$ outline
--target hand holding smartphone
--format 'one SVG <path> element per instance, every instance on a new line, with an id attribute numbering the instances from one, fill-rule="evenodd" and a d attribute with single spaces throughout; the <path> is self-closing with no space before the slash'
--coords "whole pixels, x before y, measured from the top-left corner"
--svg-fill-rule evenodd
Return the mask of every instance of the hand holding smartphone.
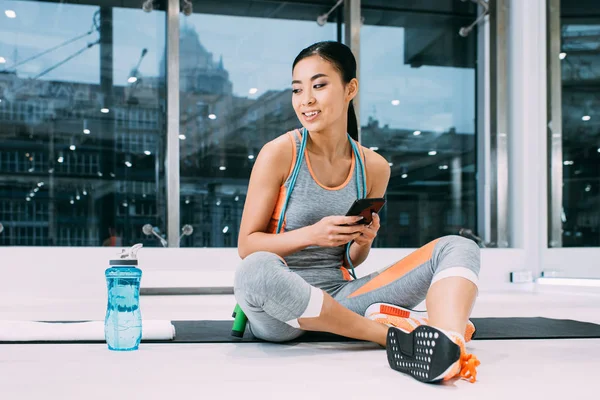
<path id="1" fill-rule="evenodd" d="M 358 238 L 368 227 L 362 225 L 370 225 L 372 221 L 372 213 L 377 213 L 381 210 L 385 203 L 385 199 L 380 198 L 357 199 L 352 205 L 345 216 L 331 216 L 325 217 L 315 224 L 309 226 L 308 236 L 312 242 L 311 245 L 326 247 L 338 247 Z M 362 217 L 359 221 L 358 217 Z"/>
<path id="2" fill-rule="evenodd" d="M 364 199 L 357 199 L 352 205 L 346 214 L 346 216 L 361 216 L 364 218 L 356 224 L 370 224 L 372 221 L 372 213 L 378 213 L 382 209 L 386 202 L 385 198 L 366 198 Z"/>

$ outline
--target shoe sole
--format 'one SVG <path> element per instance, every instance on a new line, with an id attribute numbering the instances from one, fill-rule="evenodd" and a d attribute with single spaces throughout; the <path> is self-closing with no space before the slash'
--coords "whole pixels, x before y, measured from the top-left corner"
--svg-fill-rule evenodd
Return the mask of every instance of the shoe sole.
<path id="1" fill-rule="evenodd" d="M 386 349 L 389 366 L 395 370 L 410 375 L 419 381 L 427 383 L 434 383 L 442 381 L 455 366 L 460 359 L 460 348 L 442 332 L 430 326 L 423 325 L 418 327 L 412 332 L 408 334 L 394 327 L 389 328 L 386 343 Z"/>
<path id="2" fill-rule="evenodd" d="M 386 303 L 377 303 L 377 305 L 372 305 L 366 310 L 365 315 L 368 315 L 373 313 L 384 314 L 395 316 L 403 318 L 416 318 L 414 319 L 428 318 L 427 312 L 421 312 Z M 468 326 L 465 333 L 465 342 L 468 342 L 475 338 L 477 331 L 476 327 L 473 324 L 472 327 Z"/>

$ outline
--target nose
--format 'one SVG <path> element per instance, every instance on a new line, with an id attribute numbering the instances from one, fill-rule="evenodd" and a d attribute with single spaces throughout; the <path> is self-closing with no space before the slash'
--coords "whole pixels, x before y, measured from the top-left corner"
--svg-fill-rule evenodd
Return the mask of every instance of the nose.
<path id="1" fill-rule="evenodd" d="M 313 95 L 309 91 L 305 91 L 301 100 L 301 105 L 304 106 L 308 106 L 314 104 L 315 100 Z"/>

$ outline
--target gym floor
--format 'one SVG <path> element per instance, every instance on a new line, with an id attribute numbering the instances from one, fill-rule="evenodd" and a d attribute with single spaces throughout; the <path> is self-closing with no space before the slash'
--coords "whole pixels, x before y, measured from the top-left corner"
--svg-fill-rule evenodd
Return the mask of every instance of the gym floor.
<path id="1" fill-rule="evenodd" d="M 485 399 L 517 399 L 527 398 L 560 399 L 586 393 L 592 399 L 597 386 L 595 380 L 600 358 L 600 339 L 560 340 L 471 341 L 467 347 L 481 360 L 477 384 L 462 381 L 441 385 L 422 384 L 389 368 L 384 350 L 371 343 L 329 343 L 283 344 L 254 343 L 238 344 L 142 344 L 138 352 L 120 353 L 108 351 L 104 344 L 26 345 L 0 345 L 0 398 L 8 400 L 35 399 L 168 399 L 189 398 L 216 399 L 371 399 L 379 396 L 388 398 Z M 526 288 L 506 291 L 480 293 L 473 317 L 532 316 L 571 319 L 600 323 L 600 294 L 598 290 Z M 235 303 L 233 296 L 204 296 L 158 297 L 142 297 L 141 309 L 146 319 L 221 319 L 230 313 Z M 36 299 L 9 306 L 0 301 L 0 319 L 57 320 L 75 320 L 90 319 L 90 305 L 82 301 L 77 306 L 57 299 Z M 93 313 L 102 319 L 104 310 L 99 309 Z"/>

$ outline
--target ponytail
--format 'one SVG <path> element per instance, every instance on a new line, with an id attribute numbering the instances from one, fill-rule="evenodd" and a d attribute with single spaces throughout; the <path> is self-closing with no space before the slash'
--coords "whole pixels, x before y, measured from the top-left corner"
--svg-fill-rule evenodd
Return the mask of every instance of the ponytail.
<path id="1" fill-rule="evenodd" d="M 348 111 L 347 128 L 347 132 L 350 134 L 351 138 L 358 142 L 358 123 L 354 106 L 352 99 L 349 104 Z"/>

